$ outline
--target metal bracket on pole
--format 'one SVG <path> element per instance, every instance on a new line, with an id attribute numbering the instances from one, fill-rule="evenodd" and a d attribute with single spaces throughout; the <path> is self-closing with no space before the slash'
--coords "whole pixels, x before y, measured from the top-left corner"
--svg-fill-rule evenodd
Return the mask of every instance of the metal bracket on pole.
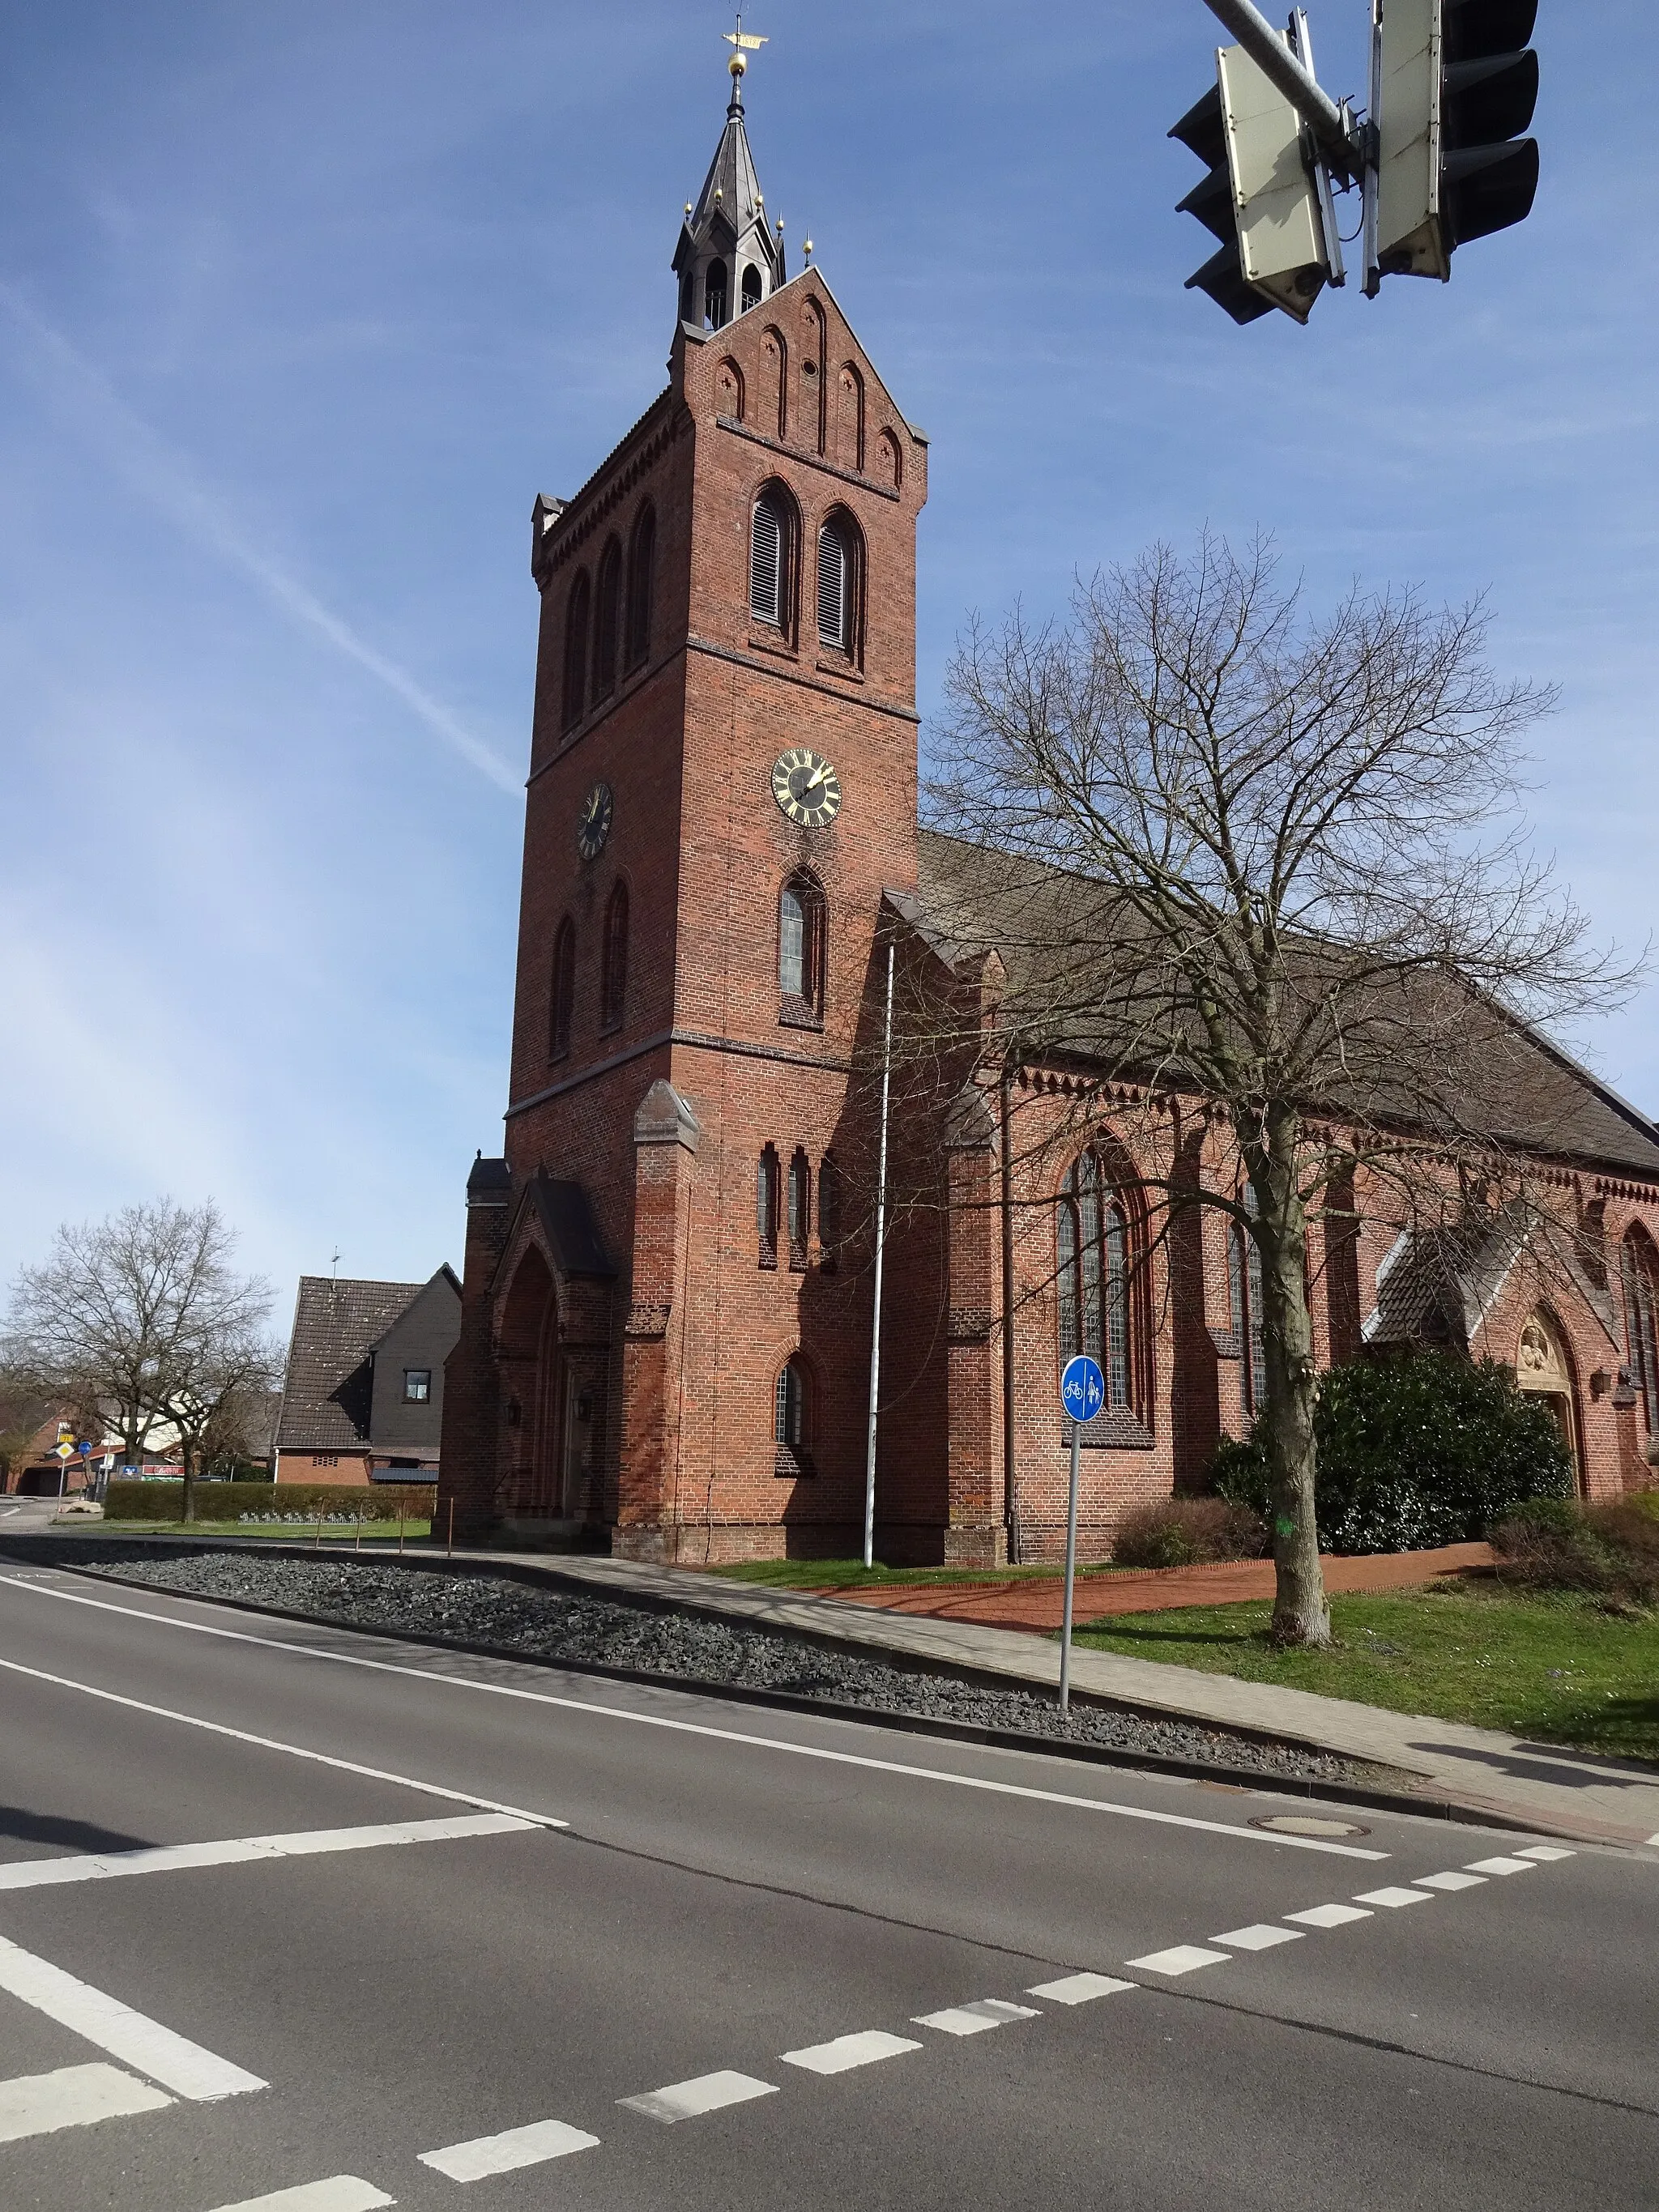
<path id="1" fill-rule="evenodd" d="M 1304 164 L 1315 185 L 1324 243 L 1328 283 L 1334 289 L 1346 286 L 1346 271 L 1341 235 L 1336 213 L 1329 161 L 1304 119 L 1303 132 Z M 1306 9 L 1298 7 L 1292 11 L 1290 22 L 1291 50 L 1311 76 L 1316 72 L 1310 29 Z M 1340 112 L 1348 129 L 1352 130 L 1352 118 L 1346 102 Z"/>
<path id="2" fill-rule="evenodd" d="M 1371 0 L 1371 29 L 1367 112 L 1369 118 L 1364 129 L 1363 198 L 1363 230 L 1364 292 L 1368 298 L 1377 298 L 1382 283 L 1379 242 L 1380 180 L 1380 139 L 1378 124 L 1382 102 L 1382 24 L 1385 0 Z"/>

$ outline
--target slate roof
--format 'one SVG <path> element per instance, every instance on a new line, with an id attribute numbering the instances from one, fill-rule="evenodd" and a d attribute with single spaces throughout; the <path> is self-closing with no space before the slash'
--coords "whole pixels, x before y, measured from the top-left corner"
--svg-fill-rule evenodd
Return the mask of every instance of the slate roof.
<path id="1" fill-rule="evenodd" d="M 304 1276 L 301 1278 L 276 1442 L 278 1450 L 361 1450 L 369 1441 L 373 1370 L 368 1354 L 427 1285 Z"/>

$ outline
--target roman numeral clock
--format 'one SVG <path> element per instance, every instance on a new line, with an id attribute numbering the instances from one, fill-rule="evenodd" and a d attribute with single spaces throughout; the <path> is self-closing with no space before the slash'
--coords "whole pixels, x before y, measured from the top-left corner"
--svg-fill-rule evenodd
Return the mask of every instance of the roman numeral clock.
<path id="1" fill-rule="evenodd" d="M 826 826 L 835 819 L 842 805 L 842 792 L 836 773 L 830 760 L 807 748 L 792 748 L 780 755 L 772 771 L 772 793 L 778 806 L 796 825 L 814 829 Z"/>

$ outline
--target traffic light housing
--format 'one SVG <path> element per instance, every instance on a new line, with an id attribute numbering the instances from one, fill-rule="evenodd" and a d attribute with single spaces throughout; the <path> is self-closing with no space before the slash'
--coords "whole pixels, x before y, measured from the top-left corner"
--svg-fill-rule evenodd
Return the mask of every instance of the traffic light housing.
<path id="1" fill-rule="evenodd" d="M 1321 291 L 1332 278 L 1332 257 L 1317 167 L 1298 112 L 1240 45 L 1218 51 L 1217 82 L 1169 132 L 1207 166 L 1207 176 L 1179 203 L 1178 211 L 1194 215 L 1220 241 L 1220 250 L 1188 280 L 1187 289 L 1200 289 L 1241 325 L 1253 322 L 1277 307 L 1304 325 Z"/>
<path id="2" fill-rule="evenodd" d="M 1520 222 L 1530 212 L 1540 176 L 1537 141 L 1527 137 L 1539 93 L 1539 62 L 1530 46 L 1539 0 L 1383 0 L 1372 102 L 1378 137 L 1376 263 L 1378 274 L 1408 274 L 1449 279 L 1451 256 L 1459 246 Z"/>

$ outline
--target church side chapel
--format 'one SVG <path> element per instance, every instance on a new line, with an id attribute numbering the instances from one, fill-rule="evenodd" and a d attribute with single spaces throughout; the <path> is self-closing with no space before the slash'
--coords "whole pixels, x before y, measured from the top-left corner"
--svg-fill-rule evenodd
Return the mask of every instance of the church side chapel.
<path id="1" fill-rule="evenodd" d="M 665 388 L 572 497 L 535 500 L 530 565 L 540 602 L 505 1146 L 468 1176 L 462 1330 L 446 1370 L 440 1506 L 462 1535 L 502 1527 L 524 1540 L 665 1562 L 850 1555 L 862 1542 L 874 1307 L 869 1193 L 889 948 L 908 994 L 994 1012 L 995 920 L 975 914 L 975 854 L 919 823 L 915 562 L 930 455 L 811 259 L 790 276 L 781 216 L 768 210 L 747 135 L 740 36 L 723 132 L 672 254 L 676 313 Z M 1070 1434 L 1056 1392 L 1064 1360 L 1084 1351 L 1101 1363 L 1108 1404 L 1085 1431 L 1080 1553 L 1104 1557 L 1126 1508 L 1200 1486 L 1219 1440 L 1247 1432 L 1264 1393 L 1261 1270 L 1250 1238 L 1204 1207 L 1170 1220 L 1150 1194 L 1182 1161 L 1223 1188 L 1239 1171 L 1229 1133 L 1199 1099 L 1095 1081 L 1076 1056 L 1000 1069 L 968 1055 L 895 1116 L 895 1175 L 939 1200 L 894 1209 L 884 1257 L 875 1550 L 890 1562 L 988 1564 L 1060 1555 Z M 1659 1435 L 1659 1131 L 1591 1077 L 1540 1043 L 1555 1100 L 1535 1167 L 1572 1256 L 1547 1267 L 1531 1232 L 1503 1210 L 1449 1255 L 1402 1229 L 1385 1185 L 1363 1171 L 1316 1236 L 1310 1299 L 1321 1366 L 1413 1343 L 1502 1362 L 1549 1406 L 1588 1497 L 1649 1481 Z M 1064 1143 L 1014 1146 L 1013 1115 L 1051 1118 Z"/>

